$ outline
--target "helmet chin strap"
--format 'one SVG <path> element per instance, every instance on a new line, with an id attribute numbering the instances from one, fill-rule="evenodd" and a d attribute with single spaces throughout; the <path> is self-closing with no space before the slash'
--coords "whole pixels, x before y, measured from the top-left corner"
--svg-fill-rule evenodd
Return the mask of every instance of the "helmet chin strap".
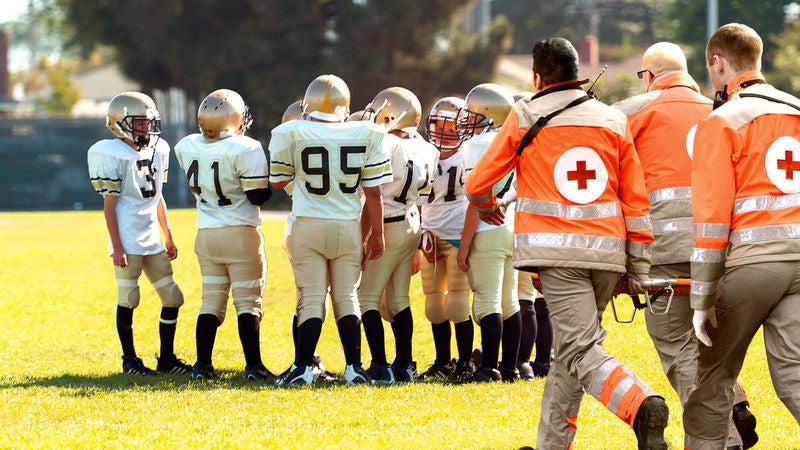
<path id="1" fill-rule="evenodd" d="M 144 135 L 134 136 L 134 143 L 140 147 L 145 147 L 149 145 L 150 141 L 150 137 L 149 133 Z"/>

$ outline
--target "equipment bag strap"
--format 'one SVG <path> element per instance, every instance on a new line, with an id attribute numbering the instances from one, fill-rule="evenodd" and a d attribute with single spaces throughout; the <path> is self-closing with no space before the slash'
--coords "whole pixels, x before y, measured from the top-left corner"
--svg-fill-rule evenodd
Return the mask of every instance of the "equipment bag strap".
<path id="1" fill-rule="evenodd" d="M 524 149 L 532 142 L 535 137 L 548 122 L 553 118 L 566 110 L 581 104 L 591 99 L 590 95 L 585 95 L 571 102 L 564 107 L 538 119 L 531 127 L 523 137 L 516 151 L 517 156 L 521 155 Z"/>
<path id="2" fill-rule="evenodd" d="M 743 98 L 747 97 L 752 98 L 759 98 L 773 102 L 783 104 L 793 108 L 800 111 L 800 106 L 794 104 L 789 102 L 772 97 L 764 95 L 751 93 L 743 93 L 738 96 Z"/>

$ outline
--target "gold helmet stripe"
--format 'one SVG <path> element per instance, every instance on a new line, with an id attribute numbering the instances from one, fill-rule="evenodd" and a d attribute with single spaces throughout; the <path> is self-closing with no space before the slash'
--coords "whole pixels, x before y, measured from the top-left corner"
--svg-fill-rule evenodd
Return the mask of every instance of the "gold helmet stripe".
<path id="1" fill-rule="evenodd" d="M 332 77 L 328 77 L 327 81 L 327 85 L 324 96 L 323 101 L 322 107 L 322 111 L 327 113 L 331 112 L 331 96 L 333 88 L 333 83 L 334 79 Z"/>

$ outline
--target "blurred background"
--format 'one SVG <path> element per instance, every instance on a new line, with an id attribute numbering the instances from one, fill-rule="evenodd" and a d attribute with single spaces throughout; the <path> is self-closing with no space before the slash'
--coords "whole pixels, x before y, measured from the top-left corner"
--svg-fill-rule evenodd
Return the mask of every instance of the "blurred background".
<path id="1" fill-rule="evenodd" d="M 86 150 L 97 140 L 111 137 L 104 125 L 105 107 L 112 96 L 126 90 L 140 90 L 154 97 L 162 115 L 163 137 L 171 144 L 197 129 L 195 117 L 198 102 L 215 88 L 232 88 L 243 95 L 256 119 L 249 135 L 266 143 L 287 105 L 302 98 L 307 84 L 320 73 L 335 73 L 350 85 L 353 111 L 363 108 L 380 89 L 401 85 L 417 93 L 426 111 L 442 95 L 464 96 L 474 85 L 492 80 L 516 91 L 531 90 L 531 47 L 536 40 L 554 35 L 569 38 L 580 52 L 583 77 L 594 79 L 606 63 L 609 67 L 595 89 L 601 101 L 611 103 L 644 91 L 636 75 L 643 50 L 656 41 L 667 40 L 684 46 L 690 61 L 690 71 L 700 84 L 707 83 L 703 52 L 708 35 L 719 23 L 740 22 L 754 27 L 765 41 L 764 71 L 770 83 L 797 95 L 800 89 L 800 3 L 787 1 L 664 0 L 428 0 L 106 0 L 3 0 L 0 6 L 0 210 L 100 209 L 102 199 L 92 191 L 86 168 Z M 194 204 L 174 157 L 171 181 L 164 193 L 171 208 Z M 271 208 L 287 207 L 287 201 L 278 199 L 266 205 Z"/>

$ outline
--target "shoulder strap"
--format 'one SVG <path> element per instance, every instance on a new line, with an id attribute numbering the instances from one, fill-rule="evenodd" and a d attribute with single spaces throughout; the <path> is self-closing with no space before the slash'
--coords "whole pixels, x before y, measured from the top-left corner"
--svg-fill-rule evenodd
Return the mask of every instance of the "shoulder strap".
<path id="1" fill-rule="evenodd" d="M 800 111 L 800 106 L 794 104 L 789 102 L 772 97 L 760 94 L 748 93 L 744 93 L 739 95 L 739 97 L 759 98 L 773 102 L 783 104 L 791 107 L 799 111 Z"/>
<path id="2" fill-rule="evenodd" d="M 521 155 L 525 148 L 532 142 L 535 137 L 548 122 L 553 118 L 566 110 L 581 104 L 591 99 L 589 94 L 574 100 L 561 109 L 554 111 L 547 115 L 539 118 L 531 127 L 523 137 L 516 151 L 517 156 Z"/>

